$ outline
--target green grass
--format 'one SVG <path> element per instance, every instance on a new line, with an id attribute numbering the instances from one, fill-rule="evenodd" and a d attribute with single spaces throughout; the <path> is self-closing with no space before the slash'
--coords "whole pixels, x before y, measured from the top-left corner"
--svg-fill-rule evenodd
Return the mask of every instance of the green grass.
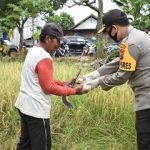
<path id="1" fill-rule="evenodd" d="M 128 85 L 124 85 L 113 89 L 107 92 L 103 91 L 99 88 L 95 89 L 87 94 L 80 96 L 71 96 L 70 100 L 74 105 L 76 109 L 70 110 L 64 106 L 61 100 L 61 97 L 53 96 L 52 99 L 51 122 L 52 141 L 53 145 L 52 150 L 136 150 L 136 139 L 134 125 L 133 98 L 133 94 L 131 90 Z M 18 140 L 20 132 L 19 121 L 19 117 L 18 113 L 14 107 L 14 104 L 19 91 L 21 70 L 22 66 L 22 62 L 15 62 L 5 63 L 0 62 L 0 129 L 0 150 L 14 150 Z M 74 77 L 80 65 L 77 61 L 71 61 L 73 60 L 66 61 L 62 59 L 59 61 L 55 60 L 55 66 L 54 64 L 55 74 L 55 79 L 63 80 L 67 80 Z M 90 71 L 84 68 L 81 74 L 85 74 Z"/>

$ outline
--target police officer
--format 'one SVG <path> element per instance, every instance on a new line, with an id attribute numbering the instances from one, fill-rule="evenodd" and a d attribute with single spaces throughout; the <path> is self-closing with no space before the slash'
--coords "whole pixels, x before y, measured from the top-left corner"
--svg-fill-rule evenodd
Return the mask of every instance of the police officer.
<path id="1" fill-rule="evenodd" d="M 150 150 L 150 36 L 147 34 L 137 29 L 130 25 L 126 14 L 120 10 L 114 9 L 106 13 L 103 18 L 103 22 L 104 26 L 99 32 L 103 32 L 107 34 L 116 42 L 122 41 L 119 49 L 120 57 L 98 69 L 79 79 L 78 82 L 84 82 L 83 91 L 88 91 L 100 85 L 103 90 L 109 90 L 114 87 L 123 84 L 128 80 L 130 85 L 134 92 L 135 96 L 135 104 L 136 120 L 137 142 L 138 146 L 138 150 Z"/>

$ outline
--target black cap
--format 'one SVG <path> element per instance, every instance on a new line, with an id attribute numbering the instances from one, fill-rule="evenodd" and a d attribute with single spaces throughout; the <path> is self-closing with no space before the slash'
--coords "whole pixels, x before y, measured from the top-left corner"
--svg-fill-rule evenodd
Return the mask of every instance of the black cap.
<path id="1" fill-rule="evenodd" d="M 67 42 L 67 40 L 68 39 L 64 38 L 64 34 L 62 28 L 54 23 L 47 23 L 43 28 L 41 32 L 41 34 L 43 34 L 53 36 L 64 42 Z"/>
<path id="2" fill-rule="evenodd" d="M 102 23 L 103 21 L 103 28 L 99 30 L 98 34 L 99 33 L 103 32 L 106 28 L 112 25 L 129 25 L 129 21 L 126 14 L 122 11 L 118 9 L 114 9 L 109 11 L 103 16 Z"/>

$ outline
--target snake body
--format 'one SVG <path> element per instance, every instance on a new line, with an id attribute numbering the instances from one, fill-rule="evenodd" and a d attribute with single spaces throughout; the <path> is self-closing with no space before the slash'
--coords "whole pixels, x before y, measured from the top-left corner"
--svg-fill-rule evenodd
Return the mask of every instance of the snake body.
<path id="1" fill-rule="evenodd" d="M 62 96 L 62 100 L 63 102 L 68 108 L 73 109 L 74 107 L 69 101 L 68 97 L 66 96 Z M 76 81 L 79 76 L 81 72 L 81 69 L 79 69 L 74 80 L 72 84 L 68 86 L 74 86 Z"/>
<path id="2" fill-rule="evenodd" d="M 69 101 L 68 97 L 66 96 L 62 96 L 62 100 L 63 102 L 68 108 L 73 109 L 74 107 Z"/>

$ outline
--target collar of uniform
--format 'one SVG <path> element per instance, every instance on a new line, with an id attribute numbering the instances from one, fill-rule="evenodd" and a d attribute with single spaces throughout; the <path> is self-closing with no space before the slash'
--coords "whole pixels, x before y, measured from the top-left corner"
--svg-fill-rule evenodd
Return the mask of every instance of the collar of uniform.
<path id="1" fill-rule="evenodd" d="M 134 28 L 131 24 L 130 26 L 129 24 L 126 36 L 122 41 L 126 41 L 128 38 L 128 36 L 130 33 Z"/>
<path id="2" fill-rule="evenodd" d="M 128 29 L 127 34 L 127 36 L 134 27 L 131 25 L 129 25 Z"/>

